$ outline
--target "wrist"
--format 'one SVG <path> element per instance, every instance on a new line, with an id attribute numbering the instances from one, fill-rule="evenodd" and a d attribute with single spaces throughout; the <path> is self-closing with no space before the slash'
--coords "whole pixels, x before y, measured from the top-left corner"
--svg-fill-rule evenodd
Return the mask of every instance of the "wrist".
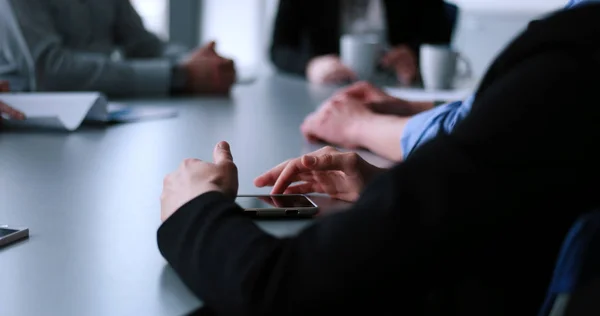
<path id="1" fill-rule="evenodd" d="M 210 183 L 206 183 L 201 185 L 200 185 L 196 191 L 196 196 L 198 196 L 211 192 L 215 192 L 224 193 L 224 190 L 223 190 L 218 186 L 216 184 Z"/>
<path id="2" fill-rule="evenodd" d="M 232 186 L 226 182 L 221 183 L 221 181 L 216 181 L 220 183 L 208 182 L 200 185 L 196 191 L 200 195 L 205 194 L 211 192 L 217 192 L 222 194 L 228 198 L 234 199 L 237 195 L 237 190 L 238 192 L 237 186 Z"/>
<path id="3" fill-rule="evenodd" d="M 412 101 L 411 104 L 412 104 L 412 108 L 415 109 L 415 114 L 425 111 L 429 110 L 435 107 L 436 105 L 434 102 L 430 101 Z"/>
<path id="4" fill-rule="evenodd" d="M 188 73 L 185 64 L 176 64 L 172 66 L 171 75 L 171 95 L 178 95 L 187 92 L 188 78 Z"/>
<path id="5" fill-rule="evenodd" d="M 348 125 L 348 134 L 349 139 L 354 139 L 358 146 L 364 148 L 368 148 L 369 140 L 370 140 L 369 131 L 371 129 L 384 119 L 386 115 L 374 112 L 370 112 L 364 116 Z"/>

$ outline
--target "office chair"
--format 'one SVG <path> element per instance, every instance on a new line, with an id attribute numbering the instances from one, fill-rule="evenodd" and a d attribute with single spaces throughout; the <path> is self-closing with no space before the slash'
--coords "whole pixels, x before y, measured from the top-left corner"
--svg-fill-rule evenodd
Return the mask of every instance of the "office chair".
<path id="1" fill-rule="evenodd" d="M 600 315 L 600 210 L 581 216 L 571 228 L 563 243 L 555 268 L 553 276 L 546 299 L 538 316 L 571 316 Z"/>

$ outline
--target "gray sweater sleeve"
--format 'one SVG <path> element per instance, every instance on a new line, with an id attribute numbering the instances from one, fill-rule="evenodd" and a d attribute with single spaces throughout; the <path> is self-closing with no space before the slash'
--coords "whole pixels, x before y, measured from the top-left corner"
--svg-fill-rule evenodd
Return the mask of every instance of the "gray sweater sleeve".
<path id="1" fill-rule="evenodd" d="M 165 46 L 157 37 L 145 30 L 139 16 L 127 1 L 118 0 L 117 29 L 115 36 L 118 44 L 124 48 L 125 54 L 128 58 L 124 61 L 114 61 L 104 55 L 83 53 L 64 47 L 62 36 L 55 26 L 55 22 L 50 9 L 45 1 L 33 0 L 12 1 L 15 13 L 27 45 L 35 62 L 36 78 L 39 90 L 54 91 L 99 91 L 111 96 L 124 96 L 131 97 L 149 95 L 166 95 L 170 89 L 172 59 L 164 56 Z"/>

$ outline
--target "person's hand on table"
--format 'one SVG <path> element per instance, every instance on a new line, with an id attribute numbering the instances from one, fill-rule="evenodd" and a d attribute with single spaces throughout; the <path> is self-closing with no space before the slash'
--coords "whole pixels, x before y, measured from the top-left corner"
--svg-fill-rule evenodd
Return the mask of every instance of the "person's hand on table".
<path id="1" fill-rule="evenodd" d="M 236 80 L 236 70 L 233 60 L 222 57 L 216 51 L 216 42 L 211 42 L 200 48 L 194 52 L 183 62 L 182 66 L 187 75 L 186 92 L 196 94 L 228 94 Z"/>
<path id="2" fill-rule="evenodd" d="M 4 116 L 6 116 L 11 119 L 21 120 L 25 119 L 25 115 L 21 112 L 11 107 L 5 103 L 0 99 L 0 124 Z M 0 81 L 0 93 L 6 92 L 10 92 L 10 87 L 8 82 L 6 81 Z"/>
<path id="3" fill-rule="evenodd" d="M 416 55 L 412 48 L 411 48 L 406 45 L 400 45 L 393 48 L 384 55 L 381 61 L 382 66 L 395 72 L 399 82 L 405 85 L 410 85 L 416 80 L 418 73 L 418 68 Z"/>
<path id="4" fill-rule="evenodd" d="M 356 80 L 357 78 L 356 74 L 349 68 L 342 63 L 338 56 L 334 55 L 325 55 L 313 58 L 308 64 L 307 67 L 306 72 L 309 82 L 320 84 L 338 84 L 350 81 Z"/>
<path id="5" fill-rule="evenodd" d="M 344 95 L 340 95 L 325 102 L 317 111 L 312 113 L 305 119 L 300 128 L 303 135 L 310 141 L 316 141 L 321 140 L 333 144 L 342 146 L 346 148 L 355 149 L 360 147 L 359 136 L 360 131 L 363 126 L 367 124 L 377 115 L 362 102 L 358 100 Z"/>
<path id="6" fill-rule="evenodd" d="M 375 112 L 383 114 L 391 114 L 407 116 L 416 114 L 429 109 L 433 108 L 433 102 L 417 102 L 409 101 L 394 97 L 388 94 L 382 90 L 367 82 L 361 81 L 342 89 L 334 95 L 333 99 L 340 96 L 350 97 L 364 103 Z"/>
<path id="7" fill-rule="evenodd" d="M 309 154 L 282 163 L 255 179 L 254 184 L 258 187 L 273 186 L 271 194 L 299 194 L 322 193 L 341 200 L 352 202 L 357 200 L 367 183 L 384 170 L 370 164 L 355 153 L 341 153 L 334 148 L 328 146 Z"/>
<path id="8" fill-rule="evenodd" d="M 161 197 L 161 218 L 163 222 L 166 220 L 182 206 L 193 199 L 205 193 L 216 191 L 221 192 L 233 199 L 236 197 L 238 189 L 238 174 L 236 165 L 234 163 L 229 144 L 225 142 L 219 142 L 215 148 L 213 154 L 213 163 L 205 162 L 198 159 L 187 159 L 182 162 L 178 169 L 165 177 L 163 184 L 163 191 Z"/>
<path id="9" fill-rule="evenodd" d="M 205 45 L 199 48 L 195 53 L 203 57 L 222 57 L 217 53 L 216 48 L 216 42 L 214 41 L 210 41 Z"/>

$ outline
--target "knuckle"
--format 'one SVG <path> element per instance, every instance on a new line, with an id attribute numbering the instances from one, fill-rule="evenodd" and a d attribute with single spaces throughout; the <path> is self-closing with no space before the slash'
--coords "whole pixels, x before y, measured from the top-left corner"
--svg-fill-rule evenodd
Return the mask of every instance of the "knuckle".
<path id="1" fill-rule="evenodd" d="M 333 155 L 328 153 L 327 153 L 323 155 L 322 154 L 321 159 L 322 163 L 327 164 L 328 164 L 332 163 L 333 159 Z"/>
<path id="2" fill-rule="evenodd" d="M 356 84 L 359 87 L 366 88 L 364 87 L 369 87 L 371 86 L 370 83 L 369 83 L 366 81 L 361 81 Z"/>
<path id="3" fill-rule="evenodd" d="M 334 104 L 337 101 L 335 100 L 330 100 L 325 103 L 324 104 L 322 108 L 323 111 L 330 109 Z"/>
<path id="4" fill-rule="evenodd" d="M 325 146 L 323 149 L 324 151 L 329 153 L 330 152 L 337 152 L 336 148 L 333 147 L 333 146 L 327 145 L 329 146 Z"/>
<path id="5" fill-rule="evenodd" d="M 332 109 L 337 109 L 344 108 L 346 104 L 346 102 L 348 102 L 353 99 L 345 98 L 341 100 L 339 100 L 332 105 Z"/>
<path id="6" fill-rule="evenodd" d="M 184 165 L 186 166 L 190 166 L 195 164 L 201 161 L 198 159 L 192 158 L 188 158 L 184 160 Z"/>
<path id="7" fill-rule="evenodd" d="M 351 153 L 345 153 L 343 154 L 347 164 L 351 166 L 355 166 L 359 163 L 361 158 L 358 154 L 354 152 L 349 152 Z"/>
<path id="8" fill-rule="evenodd" d="M 225 161 L 223 164 L 224 167 L 228 169 L 237 171 L 237 167 L 235 163 L 232 161 Z"/>

